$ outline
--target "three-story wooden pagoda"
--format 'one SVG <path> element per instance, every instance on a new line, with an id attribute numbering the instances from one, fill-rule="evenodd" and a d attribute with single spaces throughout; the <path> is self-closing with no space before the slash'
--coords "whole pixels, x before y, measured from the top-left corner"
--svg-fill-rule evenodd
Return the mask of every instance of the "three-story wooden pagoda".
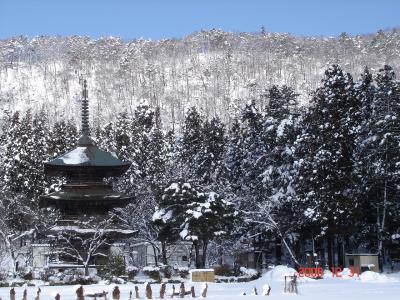
<path id="1" fill-rule="evenodd" d="M 60 250 L 55 251 L 39 245 L 40 251 L 45 252 L 62 253 L 63 243 L 67 240 L 65 236 L 75 238 L 76 243 L 72 242 L 71 247 L 79 247 L 78 243 L 99 231 L 107 240 L 98 251 L 103 257 L 107 256 L 111 246 L 133 236 L 135 231 L 118 229 L 118 224 L 114 222 L 106 228 L 82 227 L 82 224 L 87 224 L 91 220 L 99 223 L 109 218 L 108 214 L 111 209 L 124 207 L 133 200 L 131 196 L 115 191 L 111 185 L 104 182 L 105 178 L 122 176 L 130 168 L 130 163 L 122 161 L 111 154 L 98 148 L 90 137 L 88 95 L 86 81 L 84 81 L 82 94 L 81 131 L 77 147 L 70 151 L 44 164 L 44 173 L 49 176 L 61 176 L 65 178 L 66 183 L 61 186 L 60 190 L 41 196 L 40 203 L 41 208 L 50 207 L 57 209 L 61 213 L 61 218 L 54 227 L 50 229 L 49 234 L 51 248 Z M 84 259 L 71 259 L 71 255 L 64 255 L 61 260 L 58 254 L 56 260 L 61 265 L 71 263 L 81 264 Z M 47 264 L 55 258 L 47 257 Z M 97 264 L 91 258 L 91 264 Z M 75 251 L 78 257 L 80 251 Z M 58 267 L 55 263 L 53 267 Z"/>

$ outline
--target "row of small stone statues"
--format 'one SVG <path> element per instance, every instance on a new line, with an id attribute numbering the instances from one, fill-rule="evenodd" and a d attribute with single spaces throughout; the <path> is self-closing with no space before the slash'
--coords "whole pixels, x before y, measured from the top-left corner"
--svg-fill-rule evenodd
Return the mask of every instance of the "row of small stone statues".
<path id="1" fill-rule="evenodd" d="M 81 285 L 76 291 L 76 300 L 84 300 L 85 297 L 97 300 L 99 298 L 107 299 L 108 292 L 104 291 L 96 293 L 84 293 L 84 289 Z M 192 286 L 188 292 L 186 289 L 184 283 L 181 284 L 178 292 L 173 284 L 172 289 L 170 296 L 172 298 L 176 297 L 183 298 L 187 295 L 190 295 L 192 298 L 196 298 L 194 286 Z M 150 284 L 145 282 L 145 295 L 144 299 L 153 299 L 153 292 Z M 112 300 L 120 300 L 121 293 L 118 286 L 115 286 L 112 292 Z M 141 299 L 139 290 L 139 286 L 135 286 L 135 298 L 133 298 L 133 293 L 131 289 L 129 296 L 129 300 L 136 299 Z M 162 283 L 160 287 L 159 296 L 160 299 L 165 299 L 166 295 L 166 284 Z M 206 298 L 207 296 L 208 285 L 205 283 L 202 288 L 201 293 L 201 297 Z M 10 300 L 16 300 L 16 292 L 14 288 L 10 288 Z M 34 300 L 40 300 L 41 289 L 38 287 Z M 24 289 L 22 300 L 27 300 L 27 289 Z M 58 292 L 55 297 L 55 300 L 59 300 L 62 298 Z"/>

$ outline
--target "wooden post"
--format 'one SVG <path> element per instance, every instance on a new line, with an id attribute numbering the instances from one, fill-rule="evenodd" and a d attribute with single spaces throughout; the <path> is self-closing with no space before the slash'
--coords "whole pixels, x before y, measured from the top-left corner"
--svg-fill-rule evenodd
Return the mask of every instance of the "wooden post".
<path id="1" fill-rule="evenodd" d="M 77 300 L 84 300 L 84 291 L 83 286 L 81 286 L 76 290 Z"/>
<path id="2" fill-rule="evenodd" d="M 263 290 L 262 295 L 267 296 L 271 295 L 270 294 L 271 288 L 269 285 L 270 284 L 265 284 L 263 287 Z"/>
<path id="3" fill-rule="evenodd" d="M 255 286 L 254 288 L 253 286 L 252 295 L 258 295 L 258 292 Z"/>
<path id="4" fill-rule="evenodd" d="M 10 300 L 15 300 L 15 295 L 16 293 L 14 288 L 11 288 L 10 291 Z"/>
<path id="5" fill-rule="evenodd" d="M 130 290 L 129 295 L 129 300 L 132 300 L 132 290 Z"/>
<path id="6" fill-rule="evenodd" d="M 160 299 L 164 299 L 166 290 L 166 284 L 164 283 L 162 283 L 160 287 Z"/>
<path id="7" fill-rule="evenodd" d="M 171 298 L 174 298 L 175 292 L 175 287 L 173 284 L 172 289 L 172 293 Z"/>
<path id="8" fill-rule="evenodd" d="M 180 298 L 184 298 L 185 294 L 185 287 L 183 281 L 180 286 L 180 292 L 179 294 Z"/>
<path id="9" fill-rule="evenodd" d="M 25 287 L 23 294 L 22 300 L 27 300 L 27 290 Z"/>
<path id="10" fill-rule="evenodd" d="M 284 293 L 288 292 L 287 291 L 287 282 L 286 277 L 288 276 L 284 276 L 285 283 L 284 288 Z"/>
<path id="11" fill-rule="evenodd" d="M 36 300 L 40 300 L 40 295 L 41 291 L 40 287 L 38 287 L 35 298 L 33 299 Z"/>
<path id="12" fill-rule="evenodd" d="M 293 289 L 296 294 L 298 294 L 297 281 L 297 277 L 295 274 L 292 280 L 293 288 Z"/>
<path id="13" fill-rule="evenodd" d="M 195 290 L 194 286 L 191 286 L 191 297 L 193 298 L 197 297 L 195 295 Z"/>
<path id="14" fill-rule="evenodd" d="M 204 285 L 202 290 L 201 297 L 206 298 L 207 296 L 207 294 L 208 286 L 206 282 L 205 285 Z"/>
<path id="15" fill-rule="evenodd" d="M 138 286 L 135 286 L 135 297 L 136 299 L 140 299 L 139 294 L 139 290 Z"/>
<path id="16" fill-rule="evenodd" d="M 60 295 L 58 292 L 55 297 L 55 300 L 60 300 Z"/>
<path id="17" fill-rule="evenodd" d="M 112 293 L 112 299 L 115 300 L 119 300 L 120 298 L 120 291 L 118 286 L 115 286 Z"/>
<path id="18" fill-rule="evenodd" d="M 146 299 L 152 299 L 152 291 L 151 287 L 149 283 L 146 283 L 145 286 Z"/>

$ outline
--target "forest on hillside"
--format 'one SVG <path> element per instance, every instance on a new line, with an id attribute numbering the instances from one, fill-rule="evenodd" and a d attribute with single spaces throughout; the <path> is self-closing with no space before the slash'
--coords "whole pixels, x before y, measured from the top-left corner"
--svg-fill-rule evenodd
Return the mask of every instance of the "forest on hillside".
<path id="1" fill-rule="evenodd" d="M 288 34 L 271 33 L 262 28 L 258 33 L 232 33 L 219 30 L 199 31 L 181 39 L 147 40 L 141 39 L 126 41 L 116 37 L 106 37 L 95 40 L 88 37 L 74 36 L 61 37 L 41 36 L 30 39 L 23 36 L 0 40 L 0 108 L 3 115 L 18 110 L 43 111 L 52 123 L 67 118 L 76 120 L 80 91 L 79 78 L 88 79 L 93 126 L 101 126 L 116 118 L 118 113 L 126 111 L 131 115 L 143 99 L 149 102 L 151 106 L 159 108 L 164 128 L 178 130 L 182 127 L 187 110 L 194 106 L 209 119 L 217 115 L 230 127 L 248 100 L 254 100 L 259 107 L 265 106 L 267 91 L 274 85 L 287 85 L 294 89 L 300 103 L 307 104 L 311 94 L 319 85 L 325 69 L 332 64 L 339 64 L 356 78 L 366 66 L 375 72 L 384 65 L 390 65 L 399 74 L 400 31 L 396 29 L 365 35 L 350 36 L 344 33 L 337 37 L 299 37 Z"/>
<path id="2" fill-rule="evenodd" d="M 127 107 L 102 125 L 92 127 L 92 137 L 100 148 L 115 153 L 120 159 L 132 162 L 130 169 L 119 179 L 112 181 L 116 189 L 135 196 L 135 201 L 126 208 L 113 211 L 125 229 L 139 230 L 138 240 L 155 244 L 158 240 L 164 245 L 179 240 L 191 241 L 196 249 L 204 249 L 203 261 L 196 261 L 197 268 L 219 263 L 222 254 L 252 251 L 261 254 L 260 263 L 264 261 L 279 264 L 285 261 L 297 266 L 304 261 L 308 241 L 313 241 L 313 251 L 319 248 L 317 259 L 328 266 L 343 265 L 343 254 L 358 250 L 380 253 L 381 265 L 391 265 L 399 259 L 400 227 L 400 129 L 400 85 L 393 67 L 384 65 L 374 72 L 365 67 L 355 78 L 340 65 L 334 64 L 326 68 L 318 86 L 307 99 L 308 106 L 299 105 L 299 95 L 295 89 L 286 85 L 273 85 L 264 91 L 261 98 L 253 98 L 228 119 L 226 115 L 207 116 L 205 110 L 192 106 L 184 113 L 180 130 L 165 130 L 162 104 L 142 101 L 131 112 Z M 3 122 L 1 145 L 1 166 L 0 237 L 8 255 L 17 254 L 22 240 L 38 238 L 57 218 L 56 212 L 38 209 L 38 196 L 56 189 L 64 182 L 44 177 L 42 163 L 75 147 L 78 129 L 73 120 L 64 115 L 57 120 L 50 120 L 45 106 L 40 110 L 29 110 L 7 114 Z M 91 115 L 98 117 L 95 109 Z"/>

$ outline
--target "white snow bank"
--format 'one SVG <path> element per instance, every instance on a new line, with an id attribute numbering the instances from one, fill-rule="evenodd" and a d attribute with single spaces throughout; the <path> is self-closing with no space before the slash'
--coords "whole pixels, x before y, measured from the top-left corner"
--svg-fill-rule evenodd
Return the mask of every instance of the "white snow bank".
<path id="1" fill-rule="evenodd" d="M 325 279 L 333 278 L 332 272 L 329 270 L 324 270 L 323 277 Z"/>
<path id="2" fill-rule="evenodd" d="M 396 280 L 392 278 L 387 277 L 386 275 L 378 273 L 371 271 L 364 271 L 360 276 L 360 280 L 363 282 L 373 282 L 377 283 L 377 282 L 381 283 L 392 282 L 396 282 Z"/>
<path id="3" fill-rule="evenodd" d="M 262 282 L 275 281 L 284 282 L 284 276 L 289 276 L 298 275 L 295 269 L 286 266 L 280 265 L 278 265 L 271 270 L 264 274 L 259 280 L 264 281 Z"/>

